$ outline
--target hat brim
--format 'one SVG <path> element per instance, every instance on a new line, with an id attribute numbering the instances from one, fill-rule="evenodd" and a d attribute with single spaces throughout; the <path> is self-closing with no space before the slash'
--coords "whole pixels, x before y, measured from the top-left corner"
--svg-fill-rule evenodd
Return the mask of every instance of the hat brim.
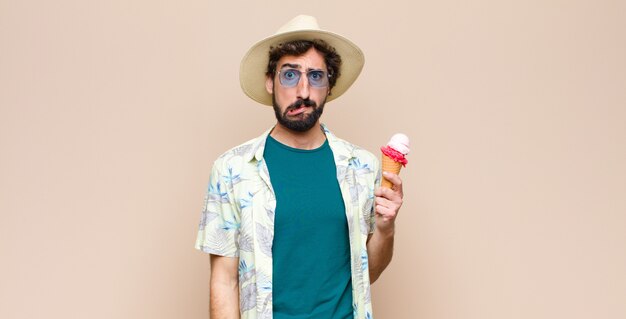
<path id="1" fill-rule="evenodd" d="M 269 61 L 269 53 L 270 47 L 286 42 L 297 40 L 312 40 L 319 39 L 327 42 L 330 46 L 334 47 L 342 59 L 341 74 L 332 90 L 332 94 L 327 97 L 327 102 L 334 100 L 346 92 L 349 87 L 353 84 L 359 75 L 364 65 L 364 55 L 360 48 L 352 42 L 344 37 L 328 31 L 320 30 L 299 30 L 271 36 L 260 41 L 253 45 L 241 61 L 240 70 L 240 84 L 243 91 L 248 97 L 264 105 L 272 106 L 272 97 L 267 91 L 265 85 L 267 68 Z"/>

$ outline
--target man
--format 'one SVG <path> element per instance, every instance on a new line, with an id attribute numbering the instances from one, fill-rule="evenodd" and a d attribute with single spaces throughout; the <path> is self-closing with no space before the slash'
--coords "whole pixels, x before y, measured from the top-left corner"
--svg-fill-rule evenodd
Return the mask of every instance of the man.
<path id="1" fill-rule="evenodd" d="M 326 102 L 342 95 L 357 78 L 364 64 L 363 54 L 357 46 L 342 36 L 319 29 L 316 20 L 309 16 L 298 16 L 281 28 L 276 34 L 257 43 L 248 52 L 241 63 L 240 80 L 244 92 L 255 101 L 273 106 L 278 123 L 261 136 L 232 149 L 218 158 L 213 166 L 196 244 L 196 248 L 211 254 L 210 310 L 212 319 L 231 318 L 372 318 L 370 283 L 375 282 L 392 258 L 395 219 L 403 198 L 400 178 L 396 174 L 383 173 L 394 184 L 392 188 L 376 188 L 380 183 L 380 165 L 375 155 L 336 137 L 319 120 Z"/>

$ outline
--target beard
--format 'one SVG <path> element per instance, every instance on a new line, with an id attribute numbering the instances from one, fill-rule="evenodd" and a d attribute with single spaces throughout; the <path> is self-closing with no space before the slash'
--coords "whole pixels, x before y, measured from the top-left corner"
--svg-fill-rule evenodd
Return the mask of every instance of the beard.
<path id="1" fill-rule="evenodd" d="M 276 118 L 279 123 L 289 129 L 298 132 L 305 132 L 311 129 L 318 121 L 322 114 L 325 103 L 325 97 L 318 107 L 315 101 L 308 99 L 300 99 L 286 108 L 282 113 L 275 99 L 274 93 L 272 96 L 273 106 Z M 303 114 L 302 118 L 293 120 L 294 119 L 289 119 L 287 113 L 291 110 L 297 109 L 300 107 L 312 107 L 313 111 L 309 114 Z"/>

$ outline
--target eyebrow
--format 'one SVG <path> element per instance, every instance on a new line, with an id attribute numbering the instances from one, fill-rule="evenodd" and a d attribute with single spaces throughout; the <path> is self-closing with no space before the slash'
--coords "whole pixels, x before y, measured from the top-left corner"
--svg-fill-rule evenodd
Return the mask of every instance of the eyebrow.
<path id="1" fill-rule="evenodd" d="M 279 68 L 282 69 L 286 67 L 295 68 L 295 69 L 299 69 L 301 66 L 298 64 L 284 63 L 286 64 L 284 64 Z"/>
<path id="2" fill-rule="evenodd" d="M 297 64 L 285 63 L 280 67 L 280 71 L 281 70 L 287 67 L 296 69 L 300 69 L 301 67 L 301 65 Z M 325 71 L 321 68 L 308 68 L 307 71 Z"/>

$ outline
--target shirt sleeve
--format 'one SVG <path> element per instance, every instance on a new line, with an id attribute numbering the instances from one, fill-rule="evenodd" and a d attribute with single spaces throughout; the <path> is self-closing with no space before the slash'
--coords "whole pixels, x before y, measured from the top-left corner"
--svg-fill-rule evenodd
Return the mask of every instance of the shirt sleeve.
<path id="1" fill-rule="evenodd" d="M 233 204 L 232 191 L 232 186 L 221 171 L 219 163 L 217 161 L 213 166 L 209 179 L 208 187 L 205 196 L 195 248 L 204 252 L 217 255 L 231 257 L 238 257 L 239 253 L 237 243 L 239 234 L 240 222 L 238 208 Z"/>

